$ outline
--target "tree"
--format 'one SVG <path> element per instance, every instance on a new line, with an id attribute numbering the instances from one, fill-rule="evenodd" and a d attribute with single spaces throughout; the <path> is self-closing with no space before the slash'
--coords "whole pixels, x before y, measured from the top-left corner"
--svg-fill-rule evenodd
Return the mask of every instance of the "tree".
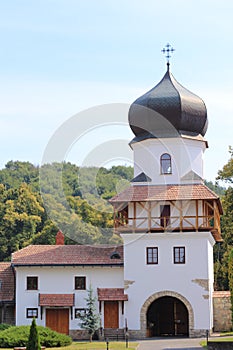
<path id="1" fill-rule="evenodd" d="M 232 249 L 229 256 L 228 269 L 229 286 L 230 291 L 231 295 L 231 303 L 232 307 L 231 305 L 232 317 L 232 324 L 233 322 L 233 249 Z"/>
<path id="2" fill-rule="evenodd" d="M 28 343 L 26 349 L 27 350 L 41 350 L 40 339 L 39 341 L 39 336 L 36 324 L 35 318 L 34 317 L 31 324 L 30 331 L 28 341 Z"/>
<path id="3" fill-rule="evenodd" d="M 96 299 L 93 295 L 93 290 L 91 286 L 90 286 L 88 290 L 88 295 L 86 299 L 85 298 L 87 307 L 86 312 L 82 317 L 80 314 L 79 318 L 81 319 L 81 323 L 80 325 L 82 329 L 86 329 L 88 331 L 89 335 L 90 343 L 92 340 L 92 338 L 95 332 L 99 329 L 100 325 L 100 318 L 99 314 L 96 313 L 96 307 L 95 305 Z"/>

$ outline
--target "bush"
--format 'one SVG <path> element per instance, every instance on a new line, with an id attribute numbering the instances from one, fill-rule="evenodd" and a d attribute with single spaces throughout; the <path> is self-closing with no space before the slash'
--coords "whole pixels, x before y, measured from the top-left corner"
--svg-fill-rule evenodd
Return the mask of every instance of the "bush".
<path id="1" fill-rule="evenodd" d="M 0 331 L 2 331 L 11 327 L 12 327 L 12 325 L 4 323 L 1 323 L 0 326 Z"/>
<path id="2" fill-rule="evenodd" d="M 13 326 L 0 332 L 0 341 L 1 347 L 9 348 L 18 347 L 22 347 L 27 346 L 30 329 L 30 326 Z M 58 333 L 48 328 L 40 326 L 37 326 L 40 342 L 42 346 L 51 347 L 57 347 L 70 345 L 72 343 L 72 339 L 67 335 Z"/>

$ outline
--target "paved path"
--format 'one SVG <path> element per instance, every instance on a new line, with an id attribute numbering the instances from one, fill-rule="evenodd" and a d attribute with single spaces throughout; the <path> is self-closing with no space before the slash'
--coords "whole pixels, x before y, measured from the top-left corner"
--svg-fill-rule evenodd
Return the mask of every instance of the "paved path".
<path id="1" fill-rule="evenodd" d="M 191 339 L 189 338 L 182 339 L 172 338 L 165 338 L 167 339 L 161 338 L 154 338 L 152 339 L 139 342 L 140 344 L 138 348 L 138 350 L 167 350 L 171 349 L 176 350 L 203 350 L 203 347 L 199 346 L 202 339 L 198 338 Z"/>

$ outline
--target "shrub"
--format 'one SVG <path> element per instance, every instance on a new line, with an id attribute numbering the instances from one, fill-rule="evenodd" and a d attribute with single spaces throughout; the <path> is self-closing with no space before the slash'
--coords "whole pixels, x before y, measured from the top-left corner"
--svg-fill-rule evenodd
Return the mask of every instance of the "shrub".
<path id="1" fill-rule="evenodd" d="M 1 347 L 9 348 L 27 346 L 29 335 L 30 330 L 30 326 L 13 326 L 0 332 L 0 341 Z M 37 326 L 37 328 L 40 340 L 40 345 L 48 347 L 57 347 L 70 345 L 72 343 L 72 339 L 67 335 L 58 333 L 46 327 Z"/>
<path id="2" fill-rule="evenodd" d="M 41 350 L 40 342 L 38 332 L 36 322 L 34 317 L 33 319 L 30 328 L 29 336 L 27 345 L 26 350 Z"/>
<path id="3" fill-rule="evenodd" d="M 1 323 L 0 326 L 0 331 L 7 329 L 11 327 L 12 327 L 12 325 L 4 323 Z"/>

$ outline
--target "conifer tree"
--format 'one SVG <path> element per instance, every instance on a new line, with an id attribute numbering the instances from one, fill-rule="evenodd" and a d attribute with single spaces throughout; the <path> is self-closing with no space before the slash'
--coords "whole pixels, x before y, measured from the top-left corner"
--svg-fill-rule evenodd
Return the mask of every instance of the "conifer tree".
<path id="1" fill-rule="evenodd" d="M 26 349 L 27 350 L 41 350 L 41 344 L 40 346 L 39 336 L 36 324 L 35 318 L 34 317 L 31 324 L 30 331 L 28 341 L 28 343 Z"/>
<path id="2" fill-rule="evenodd" d="M 87 307 L 86 312 L 82 317 L 80 314 L 79 318 L 81 319 L 81 323 L 80 325 L 82 329 L 84 329 L 88 330 L 90 342 L 92 341 L 92 338 L 95 332 L 99 329 L 100 325 L 100 318 L 99 314 L 96 313 L 96 309 L 95 305 L 96 299 L 93 295 L 93 290 L 91 286 L 90 286 L 88 290 L 87 289 L 88 295 L 86 299 L 85 298 Z"/>

